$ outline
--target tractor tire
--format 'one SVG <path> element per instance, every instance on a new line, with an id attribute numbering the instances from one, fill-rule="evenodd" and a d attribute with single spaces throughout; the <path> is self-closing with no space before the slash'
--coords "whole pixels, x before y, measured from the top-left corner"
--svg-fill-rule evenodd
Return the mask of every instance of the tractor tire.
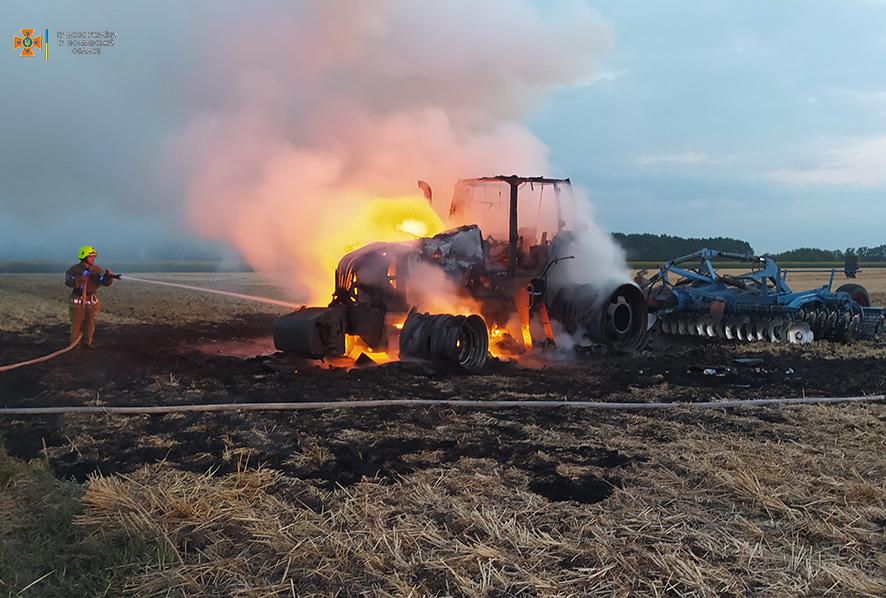
<path id="1" fill-rule="evenodd" d="M 847 292 L 854 301 L 863 307 L 871 307 L 871 300 L 870 295 L 864 287 L 858 284 L 851 283 L 840 286 L 835 292 Z"/>

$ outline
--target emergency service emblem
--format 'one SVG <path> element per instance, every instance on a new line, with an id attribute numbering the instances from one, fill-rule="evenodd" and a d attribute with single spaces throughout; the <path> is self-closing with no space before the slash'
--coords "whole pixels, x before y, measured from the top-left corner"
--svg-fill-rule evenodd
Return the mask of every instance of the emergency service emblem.
<path id="1" fill-rule="evenodd" d="M 41 50 L 46 42 L 41 35 L 33 36 L 35 29 L 31 28 L 20 28 L 21 36 L 14 34 L 14 49 L 20 50 L 20 57 L 31 57 L 35 56 L 34 48 Z"/>

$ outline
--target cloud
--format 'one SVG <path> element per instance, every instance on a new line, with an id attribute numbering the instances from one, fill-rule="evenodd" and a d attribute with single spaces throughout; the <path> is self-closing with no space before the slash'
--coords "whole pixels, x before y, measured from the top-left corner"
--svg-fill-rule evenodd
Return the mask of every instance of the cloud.
<path id="1" fill-rule="evenodd" d="M 853 139 L 833 142 L 833 147 L 825 151 L 812 166 L 803 168 L 783 168 L 766 173 L 767 178 L 787 185 L 855 185 L 868 187 L 886 185 L 886 135 L 867 139 Z"/>
<path id="2" fill-rule="evenodd" d="M 616 80 L 624 77 L 628 74 L 628 70 L 624 69 L 619 70 L 609 71 L 602 71 L 580 79 L 574 83 L 574 88 L 585 88 L 604 83 L 610 83 Z"/>
<path id="3" fill-rule="evenodd" d="M 695 152 L 685 152 L 687 153 L 673 154 L 649 155 L 639 157 L 637 160 L 637 165 L 646 166 L 660 164 L 695 164 L 707 162 L 709 158 L 706 154 Z"/>

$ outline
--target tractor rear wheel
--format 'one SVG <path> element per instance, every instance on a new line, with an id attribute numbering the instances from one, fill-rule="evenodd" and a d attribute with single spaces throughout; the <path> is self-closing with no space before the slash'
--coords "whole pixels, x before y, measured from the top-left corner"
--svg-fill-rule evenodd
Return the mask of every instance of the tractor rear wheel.
<path id="1" fill-rule="evenodd" d="M 871 307 L 871 299 L 867 290 L 859 284 L 850 283 L 840 286 L 835 292 L 847 292 L 854 301 L 863 307 Z"/>

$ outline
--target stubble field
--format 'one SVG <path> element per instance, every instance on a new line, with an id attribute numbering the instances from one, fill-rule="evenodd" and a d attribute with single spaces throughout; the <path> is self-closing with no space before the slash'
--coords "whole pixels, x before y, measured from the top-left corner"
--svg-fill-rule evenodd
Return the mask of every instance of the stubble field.
<path id="1" fill-rule="evenodd" d="M 886 594 L 886 411 L 883 403 L 703 410 L 688 407 L 652 412 L 427 408 L 126 416 L 3 417 L 6 406 L 182 404 L 186 403 L 411 398 L 554 399 L 640 402 L 876 394 L 886 393 L 886 342 L 800 346 L 721 343 L 657 338 L 639 355 L 604 357 L 531 369 L 497 361 L 481 376 L 429 375 L 403 364 L 349 370 L 271 354 L 270 321 L 284 309 L 122 281 L 104 291 L 95 351 L 77 349 L 50 362 L 0 375 L 0 591 L 14 595 L 27 586 L 34 595 L 185 595 L 202 596 L 367 595 L 546 596 L 597 595 L 775 596 L 796 595 L 878 596 Z M 0 363 L 16 362 L 66 345 L 66 290 L 56 275 L 0 275 Z M 167 280 L 285 298 L 254 274 L 162 275 Z M 886 304 L 886 269 L 871 269 L 858 276 L 878 304 Z M 789 280 L 796 289 L 821 284 L 823 274 L 793 273 Z M 755 368 L 735 365 L 740 356 L 763 359 Z M 708 367 L 723 375 L 705 376 Z"/>

